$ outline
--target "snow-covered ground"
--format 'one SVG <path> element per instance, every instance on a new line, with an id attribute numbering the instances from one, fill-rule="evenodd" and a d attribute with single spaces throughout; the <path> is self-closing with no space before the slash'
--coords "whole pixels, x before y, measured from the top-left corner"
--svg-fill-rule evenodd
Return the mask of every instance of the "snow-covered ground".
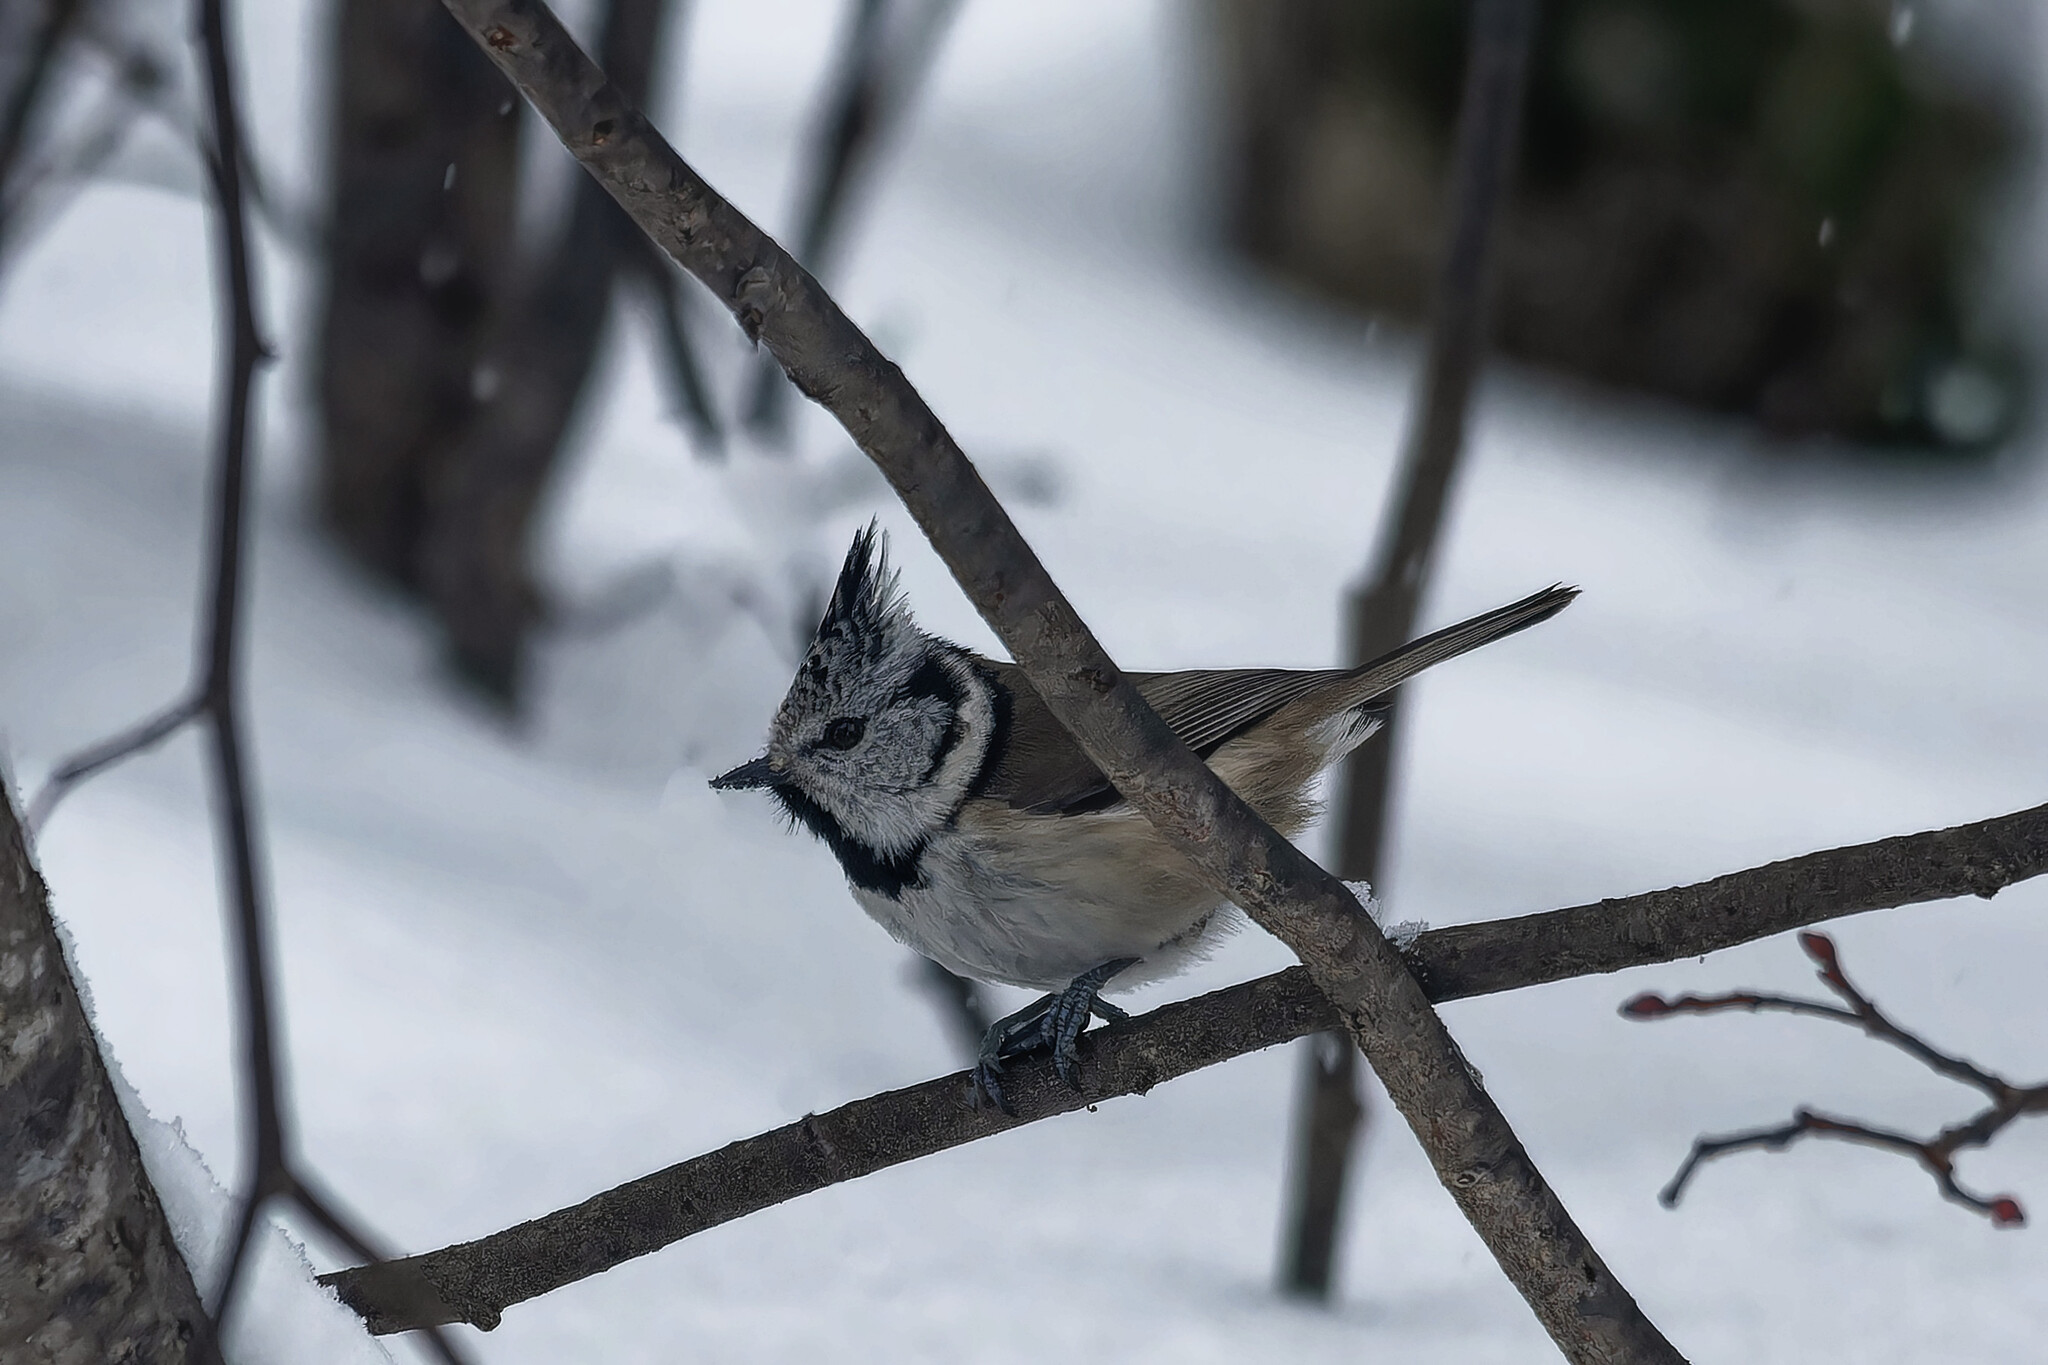
<path id="1" fill-rule="evenodd" d="M 691 460 L 630 324 L 548 543 L 555 579 L 576 603 L 670 574 L 676 588 L 646 614 L 550 639 L 533 724 L 514 733 L 443 685 L 422 623 L 337 565 L 304 509 L 304 271 L 281 249 L 268 257 L 268 313 L 286 359 L 269 377 L 249 670 L 300 1143 L 310 1165 L 392 1245 L 415 1251 L 486 1233 L 791 1117 L 959 1065 L 902 952 L 855 910 L 823 848 L 784 831 L 760 799 L 710 793 L 704 776 L 753 753 L 790 668 L 793 624 L 860 522 L 880 511 L 927 625 L 984 648 L 990 637 L 881 488 L 822 419 L 807 420 L 800 462 Z M 1586 592 L 1558 621 L 1450 667 L 1414 689 L 1389 911 L 1440 923 L 1540 909 L 1694 879 L 1811 849 L 2006 812 L 2048 795 L 2048 478 L 2037 437 L 1993 463 L 1951 470 L 1834 450 L 1764 448 L 1738 429 L 1504 373 L 1488 385 L 1429 617 L 1439 623 L 1562 579 Z M 1414 359 L 1409 343 L 1248 282 L 1200 244 L 1200 163 L 1183 131 L 1198 44 L 1177 8 L 969 5 L 913 133 L 879 185 L 841 293 L 980 459 L 1059 580 L 1117 657 L 1130 666 L 1331 662 L 1339 597 L 1370 545 Z M 1278 1051 L 797 1201 L 514 1309 L 470 1346 L 486 1362 L 713 1360 L 1541 1361 L 1550 1350 L 1383 1102 L 1373 1112 L 1333 1310 L 1295 1306 L 1270 1291 L 1295 1058 Z M 1612 1007 L 1637 989 L 1813 986 L 1797 947 L 1782 939 L 1692 962 L 1451 1006 L 1446 1017 L 1542 1165 L 1623 1280 L 1695 1361 L 2031 1359 L 2048 1327 L 2048 1232 L 1994 1233 L 1897 1157 L 1832 1146 L 1710 1167 L 1676 1213 L 1653 1200 L 1695 1133 L 1779 1120 L 1802 1102 L 1931 1130 L 1974 1101 L 1881 1046 L 1814 1022 L 1742 1017 L 1629 1026 Z M 146 140 L 0 280 L 0 752 L 28 790 L 58 757 L 169 698 L 187 676 L 214 363 L 204 213 L 174 147 Z M 39 850 L 112 1047 L 136 1091 L 227 1179 L 240 1163 L 217 903 L 199 749 L 189 736 L 82 789 L 54 816 Z M 1837 927 L 1849 969 L 1900 1019 L 2020 1080 L 2048 1071 L 2048 883 L 1862 918 Z M 744 209 L 773 224 L 786 201 L 789 153 L 836 11 L 707 0 L 693 30 L 678 142 Z M 242 5 L 261 151 L 289 187 L 313 184 L 320 5 Z M 1967 1179 L 2048 1214 L 2048 1124 L 1964 1160 Z M 1254 930 L 1153 1001 L 1274 969 L 1288 955 Z M 748 360 L 706 307 L 728 393 Z"/>

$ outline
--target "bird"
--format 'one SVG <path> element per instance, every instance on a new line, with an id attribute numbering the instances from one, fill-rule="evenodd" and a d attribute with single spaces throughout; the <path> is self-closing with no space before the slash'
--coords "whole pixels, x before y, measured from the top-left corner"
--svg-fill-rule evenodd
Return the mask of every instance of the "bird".
<path id="1" fill-rule="evenodd" d="M 765 753 L 710 780 L 718 790 L 761 789 L 835 854 L 857 903 L 893 937 L 960 976 L 1047 993 L 988 1028 L 973 1075 L 977 1094 L 1010 1111 L 1000 1080 L 1008 1060 L 1049 1049 L 1058 1076 L 1078 1087 L 1077 1039 L 1093 1016 L 1117 1023 L 1128 1015 L 1099 996 L 1170 977 L 1203 957 L 1240 922 L 1240 913 L 1208 886 L 1156 828 L 1129 804 L 1046 707 L 1019 668 L 926 633 L 916 624 L 875 522 L 854 537 L 820 622 L 771 724 Z M 1550 618 L 1576 598 L 1578 589 L 1559 585 L 1420 638 L 1358 667 L 1339 669 L 1207 669 L 1125 674 L 1176 735 L 1280 834 L 1296 837 L 1318 813 L 1310 790 L 1317 776 L 1381 730 L 1394 688 L 1425 669 Z"/>

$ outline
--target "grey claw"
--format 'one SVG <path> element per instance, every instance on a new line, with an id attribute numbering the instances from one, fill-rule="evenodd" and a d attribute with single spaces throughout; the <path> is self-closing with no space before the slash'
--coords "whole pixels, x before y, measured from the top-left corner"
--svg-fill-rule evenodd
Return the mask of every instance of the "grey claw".
<path id="1" fill-rule="evenodd" d="M 1105 983 L 1138 959 L 1119 959 L 1101 964 L 1075 978 L 1064 991 L 1048 996 L 992 1025 L 984 1037 L 973 1078 L 977 1102 L 984 1097 L 1010 1116 L 1017 1116 L 999 1081 L 1003 1060 L 1042 1048 L 1050 1049 L 1056 1075 L 1073 1090 L 1081 1089 L 1077 1041 L 1093 1014 L 1115 1024 L 1128 1020 L 1128 1013 L 1099 999 L 1097 994 Z"/>
<path id="2" fill-rule="evenodd" d="M 985 1104 L 991 1104 L 1006 1115 L 1013 1118 L 1018 1116 L 1016 1108 L 1006 1095 L 998 1078 L 1001 1072 L 1000 1062 L 992 1058 L 984 1058 L 973 1070 L 969 1097 L 974 1108 L 979 1109 Z"/>

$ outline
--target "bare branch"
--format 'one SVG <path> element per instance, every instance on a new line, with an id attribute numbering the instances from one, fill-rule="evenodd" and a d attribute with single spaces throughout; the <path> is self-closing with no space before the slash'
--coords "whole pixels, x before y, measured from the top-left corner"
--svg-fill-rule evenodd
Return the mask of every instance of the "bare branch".
<path id="1" fill-rule="evenodd" d="M 244 1046 L 242 1085 L 252 1162 L 224 1266 L 217 1310 L 188 1341 L 196 1359 L 215 1358 L 247 1266 L 252 1239 L 265 1205 L 274 1199 L 292 1200 L 358 1254 L 370 1253 L 365 1237 L 349 1231 L 326 1202 L 309 1194 L 292 1170 L 269 976 L 268 918 L 260 878 L 259 832 L 240 719 L 239 663 L 250 463 L 251 402 L 257 369 L 268 356 L 255 318 L 255 292 L 243 178 L 244 146 L 236 103 L 224 0 L 196 0 L 197 29 L 204 52 L 209 110 L 207 145 L 201 149 L 211 178 L 226 348 L 210 529 L 211 570 L 198 659 L 200 681 L 192 697 L 61 765 L 38 803 L 41 815 L 70 786 L 202 718 L 209 722 L 217 836 L 222 848 L 238 1022 Z M 451 1347 L 437 1336 L 436 1345 L 448 1360 Z"/>
<path id="2" fill-rule="evenodd" d="M 1674 1207 L 1698 1167 L 1707 1160 L 1742 1150 L 1784 1150 L 1800 1137 L 1814 1136 L 1869 1145 L 1913 1158 L 1931 1173 L 1945 1198 L 1988 1216 L 1996 1227 L 2020 1226 L 2025 1220 L 2020 1204 L 2011 1195 L 1979 1196 L 1960 1185 L 1954 1171 L 1954 1155 L 1963 1148 L 1987 1146 L 2004 1127 L 2023 1115 L 2048 1112 L 2048 1084 L 2020 1087 L 1966 1060 L 1943 1052 L 1890 1020 L 1845 976 L 1834 943 L 1825 933 L 1802 933 L 1801 946 L 1820 967 L 1819 978 L 1849 1005 L 1843 1008 L 1816 1001 L 1752 992 L 1734 992 L 1713 996 L 1688 995 L 1669 1000 L 1655 994 L 1638 995 L 1620 1007 L 1624 1017 L 1646 1021 L 1687 1014 L 1708 1014 L 1734 1009 L 1798 1014 L 1849 1024 L 1904 1050 L 1940 1074 L 1988 1094 L 1993 1103 L 1971 1119 L 1946 1128 L 1931 1138 L 1919 1138 L 1849 1119 L 1835 1118 L 1802 1107 L 1787 1124 L 1696 1140 L 1684 1163 L 1658 1197 L 1666 1207 Z"/>
<path id="3" fill-rule="evenodd" d="M 889 480 L 935 549 L 1054 715 L 1130 804 L 1156 826 L 1211 886 L 1237 903 L 1298 954 L 1374 1067 L 1452 1196 L 1562 1351 L 1574 1361 L 1669 1361 L 1681 1358 L 1613 1277 L 1545 1182 L 1429 1005 L 1420 983 L 1348 890 L 1263 823 L 1150 709 L 1075 613 L 943 425 L 903 376 L 794 260 L 711 188 L 584 55 L 541 0 L 443 0 L 571 150 L 653 238 L 718 297 L 804 392 L 830 411 Z"/>
<path id="4" fill-rule="evenodd" d="M 858 1101 L 693 1159 L 486 1238 L 376 1266 L 323 1276 L 379 1333 L 459 1321 L 488 1328 L 506 1308 L 719 1224 L 849 1179 L 1119 1096 L 1143 1093 L 1168 1079 L 1336 1025 L 1336 1015 L 1300 967 L 1156 1010 L 1141 1018 L 1083 1036 L 1081 1091 L 1066 1089 L 1043 1061 L 1018 1063 L 1004 1081 L 1019 1110 L 1014 1118 L 971 1104 L 969 1072 Z M 1425 931 L 1406 952 L 1411 966 L 1438 1003 L 1698 955 L 1844 915 L 1967 894 L 1988 897 L 2004 886 L 2048 873 L 2048 805 L 1968 825 L 1821 852 L 1687 886 L 1518 918 Z"/>

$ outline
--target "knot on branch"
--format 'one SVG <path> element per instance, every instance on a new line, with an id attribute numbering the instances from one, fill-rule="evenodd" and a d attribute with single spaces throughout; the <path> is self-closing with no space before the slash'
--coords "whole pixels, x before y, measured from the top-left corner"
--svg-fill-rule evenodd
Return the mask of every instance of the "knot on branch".
<path id="1" fill-rule="evenodd" d="M 757 264 L 740 275 L 733 288 L 729 306 L 750 343 L 758 345 L 766 318 L 782 310 L 781 291 L 776 287 L 773 274 L 766 266 Z"/>
<path id="2" fill-rule="evenodd" d="M 1991 899 L 2015 879 L 2015 871 L 2004 858 L 1992 858 L 1968 868 L 1967 878 L 1971 893 L 1980 899 Z"/>

